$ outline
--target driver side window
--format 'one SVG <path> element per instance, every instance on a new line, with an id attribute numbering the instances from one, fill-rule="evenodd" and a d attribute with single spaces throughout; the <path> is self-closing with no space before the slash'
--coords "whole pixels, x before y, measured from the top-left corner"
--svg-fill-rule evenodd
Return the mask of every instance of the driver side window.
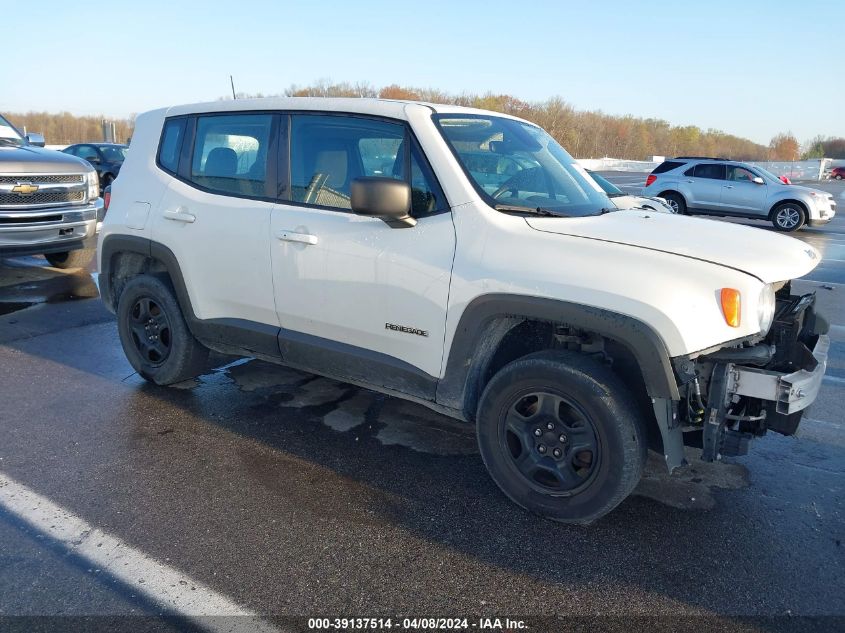
<path id="1" fill-rule="evenodd" d="M 371 118 L 337 115 L 303 114 L 292 116 L 290 161 L 291 199 L 296 202 L 345 211 L 351 209 L 350 193 L 352 179 L 364 177 L 385 177 L 409 182 L 412 190 L 412 215 L 417 218 L 444 208 L 441 195 L 433 182 L 430 171 L 422 159 L 416 147 L 412 147 L 410 158 L 410 178 L 407 172 L 407 145 L 411 140 L 402 124 Z"/>
<path id="2" fill-rule="evenodd" d="M 748 169 L 738 166 L 728 166 L 728 180 L 738 182 L 752 182 L 756 175 Z"/>

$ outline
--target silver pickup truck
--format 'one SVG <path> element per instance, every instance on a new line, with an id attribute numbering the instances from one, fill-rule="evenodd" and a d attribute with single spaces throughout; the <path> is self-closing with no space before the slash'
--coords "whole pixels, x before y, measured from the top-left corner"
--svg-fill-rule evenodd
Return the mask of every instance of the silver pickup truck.
<path id="1" fill-rule="evenodd" d="M 100 197 L 97 171 L 84 160 L 56 151 L 45 149 L 43 136 L 36 134 L 24 135 L 0 115 L 0 258 L 19 255 L 43 254 L 52 266 L 60 268 L 74 268 L 87 266 L 95 254 L 97 234 L 104 215 L 104 205 Z"/>

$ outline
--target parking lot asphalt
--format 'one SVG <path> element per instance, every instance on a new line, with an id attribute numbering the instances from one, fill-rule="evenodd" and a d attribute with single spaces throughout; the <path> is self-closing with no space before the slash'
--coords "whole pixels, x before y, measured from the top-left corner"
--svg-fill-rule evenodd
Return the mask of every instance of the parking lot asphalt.
<path id="1" fill-rule="evenodd" d="M 473 430 L 418 406 L 345 384 L 253 360 L 217 357 L 203 377 L 168 389 L 145 384 L 123 357 L 114 320 L 98 299 L 94 273 L 56 271 L 38 256 L 0 261 L 0 625 L 34 625 L 11 616 L 133 616 L 132 629 L 159 623 L 177 630 L 193 622 L 201 629 L 234 630 L 242 619 L 194 620 L 195 616 L 247 616 L 245 631 L 291 627 L 290 617 L 666 616 L 772 616 L 748 630 L 770 630 L 795 616 L 845 616 L 845 520 L 845 415 L 845 217 L 841 213 L 830 225 L 796 234 L 823 252 L 823 263 L 795 287 L 814 291 L 833 325 L 830 364 L 822 391 L 794 438 L 772 434 L 753 443 L 748 456 L 705 465 L 690 451 L 691 466 L 670 477 L 654 455 L 636 493 L 611 514 L 587 528 L 560 525 L 529 515 L 508 501 L 489 479 L 476 449 Z M 842 206 L 845 211 L 845 185 L 832 182 Z"/>

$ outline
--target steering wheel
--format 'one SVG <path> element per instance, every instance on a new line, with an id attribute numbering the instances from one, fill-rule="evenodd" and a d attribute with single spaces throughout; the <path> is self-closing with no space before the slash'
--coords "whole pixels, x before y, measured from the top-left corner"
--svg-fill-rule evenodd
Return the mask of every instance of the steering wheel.
<path id="1" fill-rule="evenodd" d="M 536 167 L 531 167 L 518 172 L 505 181 L 492 195 L 492 199 L 498 199 L 506 192 L 510 191 L 517 194 L 520 188 L 531 182 L 536 176 L 540 168 Z"/>

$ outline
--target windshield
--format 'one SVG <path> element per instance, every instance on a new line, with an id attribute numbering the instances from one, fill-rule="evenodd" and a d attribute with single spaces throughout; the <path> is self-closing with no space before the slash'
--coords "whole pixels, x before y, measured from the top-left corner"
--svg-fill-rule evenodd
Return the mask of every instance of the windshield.
<path id="1" fill-rule="evenodd" d="M 21 146 L 25 144 L 23 137 L 18 132 L 4 117 L 0 116 L 0 145 L 4 145 Z"/>
<path id="2" fill-rule="evenodd" d="M 779 177 L 775 175 L 767 170 L 757 165 L 754 165 L 754 169 L 761 173 L 769 179 L 779 184 L 783 184 Z"/>
<path id="3" fill-rule="evenodd" d="M 586 170 L 590 176 L 605 192 L 610 198 L 627 195 L 615 185 L 600 175 L 590 170 Z"/>
<path id="4" fill-rule="evenodd" d="M 121 162 L 125 160 L 127 147 L 123 146 L 101 146 L 99 148 L 107 162 Z"/>
<path id="5" fill-rule="evenodd" d="M 461 114 L 440 114 L 433 117 L 436 124 L 476 188 L 490 205 L 507 210 L 525 209 L 527 213 L 541 208 L 568 217 L 595 215 L 614 207 L 603 190 L 548 133 L 533 125 L 510 119 L 489 115 Z"/>

